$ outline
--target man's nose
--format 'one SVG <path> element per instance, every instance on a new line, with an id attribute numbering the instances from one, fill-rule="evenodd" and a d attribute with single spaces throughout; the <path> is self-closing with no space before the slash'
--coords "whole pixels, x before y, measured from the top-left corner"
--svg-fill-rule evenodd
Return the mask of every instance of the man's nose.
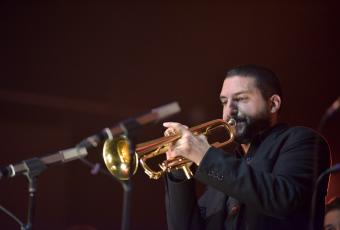
<path id="1" fill-rule="evenodd" d="M 231 102 L 232 103 L 228 103 L 224 109 L 224 115 L 223 113 L 224 120 L 227 120 L 233 117 L 236 117 L 238 112 L 238 108 L 236 104 Z"/>

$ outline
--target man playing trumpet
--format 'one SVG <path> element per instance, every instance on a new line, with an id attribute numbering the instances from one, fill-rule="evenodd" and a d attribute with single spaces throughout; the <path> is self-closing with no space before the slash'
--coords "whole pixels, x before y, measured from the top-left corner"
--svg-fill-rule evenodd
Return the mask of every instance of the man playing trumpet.
<path id="1" fill-rule="evenodd" d="M 185 125 L 173 122 L 164 122 L 166 136 L 176 133 L 182 137 L 170 145 L 167 154 L 168 160 L 181 155 L 194 163 L 196 170 L 192 179 L 187 180 L 180 170 L 173 170 L 166 175 L 166 205 L 168 228 L 173 230 L 188 229 L 222 229 L 253 230 L 270 229 L 277 230 L 308 229 L 310 218 L 311 203 L 315 180 L 320 173 L 329 167 L 329 147 L 323 138 L 313 130 L 303 127 L 291 127 L 286 124 L 277 122 L 282 103 L 281 87 L 278 79 L 272 71 L 264 67 L 247 65 L 234 68 L 228 71 L 224 80 L 220 95 L 220 99 L 223 107 L 223 120 L 228 121 L 233 118 L 236 122 L 235 135 L 236 149 L 227 152 L 221 149 L 210 146 L 205 136 L 192 134 Z M 314 229 L 322 229 L 324 210 L 324 200 L 327 188 L 327 179 L 320 184 L 315 210 Z M 196 197 L 195 180 L 199 181 L 207 186 L 205 193 L 199 198 Z"/>

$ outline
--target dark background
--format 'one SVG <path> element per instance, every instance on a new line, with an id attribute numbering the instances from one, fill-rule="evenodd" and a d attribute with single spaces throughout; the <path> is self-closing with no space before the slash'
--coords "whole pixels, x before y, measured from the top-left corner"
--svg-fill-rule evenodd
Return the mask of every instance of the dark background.
<path id="1" fill-rule="evenodd" d="M 293 125 L 303 125 L 317 129 L 320 120 L 325 111 L 339 96 L 339 16 L 335 1 L 294 1 L 282 3 L 263 2 L 223 3 L 132 3 L 100 2 L 84 3 L 18 3 L 3 0 L 0 4 L 0 104 L 1 108 L 0 119 L 1 166 L 72 147 L 82 139 L 120 121 L 146 112 L 153 108 L 177 100 L 183 111 L 170 119 L 192 126 L 221 116 L 222 110 L 218 98 L 225 70 L 236 65 L 251 63 L 264 65 L 274 70 L 281 79 L 284 92 L 284 106 L 281 119 Z M 120 229 L 123 191 L 119 183 L 105 175 L 91 175 L 90 169 L 77 160 L 69 163 L 48 168 L 39 178 L 36 214 L 36 229 L 67 229 L 74 225 L 91 225 L 98 229 Z M 133 181 L 132 229 L 166 229 L 163 180 L 151 181 L 140 168 Z M 10 179 L 0 179 L 0 203 L 25 221 L 27 209 L 27 179 L 20 176 Z M 333 163 L 339 161 L 339 115 L 337 111 L 326 123 L 322 132 L 328 140 L 333 152 Z M 153 126 L 146 126 L 138 135 L 138 141 L 146 141 L 161 136 L 164 130 L 160 123 Z M 16 223 L 3 213 L 0 213 L 0 229 L 19 229 Z M 332 176 L 328 198 L 340 194 L 339 180 Z M 87 159 L 102 163 L 101 148 L 91 150 Z"/>

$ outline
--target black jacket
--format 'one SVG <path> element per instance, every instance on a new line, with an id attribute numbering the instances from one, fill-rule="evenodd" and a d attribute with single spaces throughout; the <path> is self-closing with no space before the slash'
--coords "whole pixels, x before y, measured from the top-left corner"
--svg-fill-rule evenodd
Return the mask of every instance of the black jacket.
<path id="1" fill-rule="evenodd" d="M 329 167 L 330 157 L 329 147 L 325 141 L 319 134 L 308 128 L 302 127 L 289 127 L 284 124 L 279 124 L 255 139 L 251 144 L 246 157 L 236 152 L 228 152 L 211 147 L 205 155 L 195 173 L 194 178 L 207 186 L 206 192 L 197 201 L 194 180 L 176 180 L 169 174 L 166 178 L 166 205 L 168 228 L 172 230 L 189 229 L 220 229 L 255 230 L 268 229 L 279 230 L 308 229 L 308 224 L 310 220 L 311 204 L 314 182 L 318 175 Z M 328 176 L 319 186 L 319 193 L 316 205 L 315 229 L 322 229 L 324 210 L 324 200 L 327 190 Z"/>

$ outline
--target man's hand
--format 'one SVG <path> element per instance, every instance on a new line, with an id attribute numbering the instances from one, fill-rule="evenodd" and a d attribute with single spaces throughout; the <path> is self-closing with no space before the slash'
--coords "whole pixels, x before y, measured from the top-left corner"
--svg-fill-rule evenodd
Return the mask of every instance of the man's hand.
<path id="1" fill-rule="evenodd" d="M 209 148 L 211 147 L 206 138 L 203 134 L 197 135 L 192 134 L 188 129 L 188 127 L 176 122 L 166 122 L 162 125 L 167 128 L 164 133 L 165 137 L 166 136 L 177 134 L 181 135 L 181 138 L 176 141 L 177 142 L 169 144 L 169 150 L 167 153 L 167 159 L 173 158 L 178 156 L 182 156 L 193 162 L 198 166 Z"/>

